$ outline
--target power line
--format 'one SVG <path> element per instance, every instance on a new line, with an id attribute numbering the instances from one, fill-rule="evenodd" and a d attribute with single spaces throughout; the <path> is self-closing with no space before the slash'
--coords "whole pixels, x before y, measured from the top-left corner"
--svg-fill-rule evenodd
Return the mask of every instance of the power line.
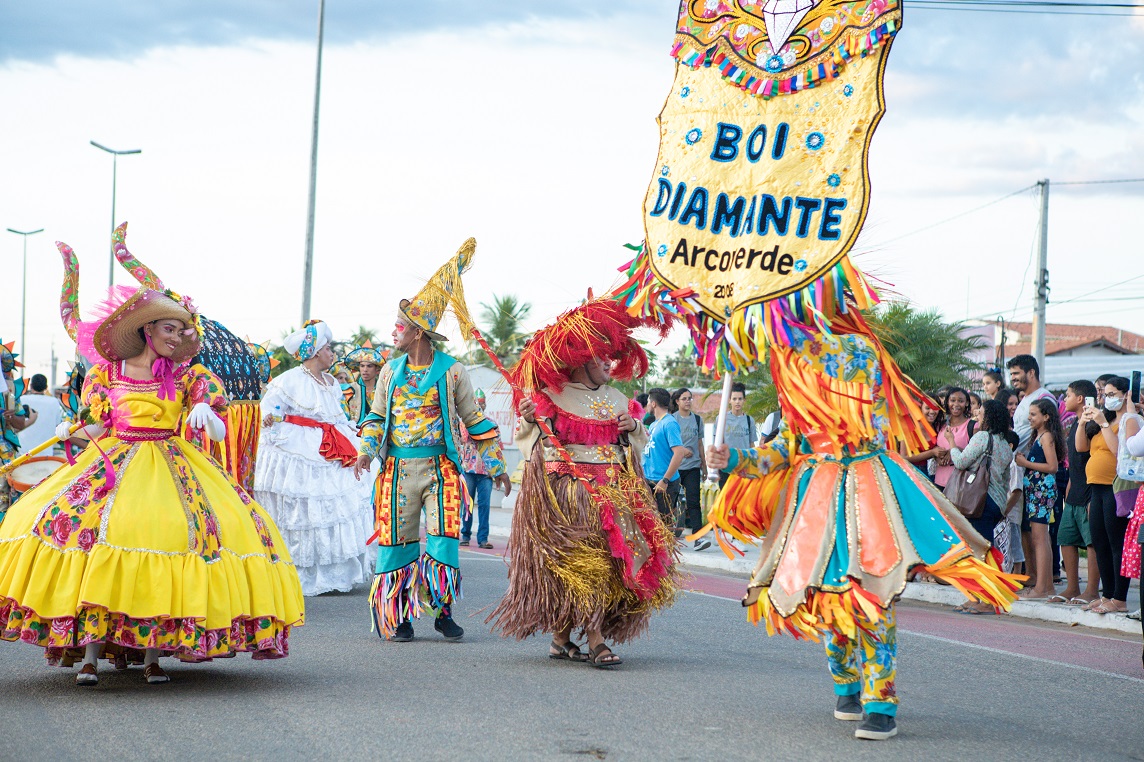
<path id="1" fill-rule="evenodd" d="M 1075 2 L 1071 2 L 1060 0 L 911 0 L 910 6 L 922 4 L 978 5 L 995 6 L 1036 7 L 1070 7 L 1093 8 L 1144 8 L 1144 3 Z"/>
<path id="2" fill-rule="evenodd" d="M 1013 192 L 982 205 L 923 227 L 876 244 L 869 247 L 875 249 L 884 247 L 886 245 L 934 228 L 982 210 L 1015 196 L 1028 191 L 1036 187 L 1036 183 Z"/>
<path id="3" fill-rule="evenodd" d="M 960 12 L 966 11 L 973 12 L 1028 15 L 1035 14 L 1045 16 L 1059 15 L 1070 16 L 1126 17 L 1135 19 L 1141 15 L 1136 13 L 1102 12 L 1062 11 L 1043 11 L 1008 9 L 981 7 L 966 7 L 918 4 L 919 0 L 913 0 L 912 9 L 919 10 L 951 11 Z"/>
<path id="4" fill-rule="evenodd" d="M 1139 15 L 1133 10 L 1144 8 L 1144 4 L 1130 3 L 1040 2 L 1023 2 L 1019 0 L 912 0 L 909 4 L 911 8 L 935 10 L 988 12 L 993 13 L 1089 16 L 1131 17 Z"/>
<path id="5" fill-rule="evenodd" d="M 1056 305 L 1066 304 L 1079 301 L 1084 298 L 1108 289 L 1112 287 L 1121 286 L 1144 278 L 1144 274 L 1142 274 L 1110 286 L 1103 286 L 1075 297 L 1052 303 Z M 1116 300 L 1111 298 L 1108 300 Z"/>
<path id="6" fill-rule="evenodd" d="M 1144 182 L 1144 178 L 1132 178 L 1128 179 L 1101 180 L 1083 181 L 1052 181 L 1053 187 L 1063 185 L 1067 186 L 1086 185 L 1115 184 Z"/>

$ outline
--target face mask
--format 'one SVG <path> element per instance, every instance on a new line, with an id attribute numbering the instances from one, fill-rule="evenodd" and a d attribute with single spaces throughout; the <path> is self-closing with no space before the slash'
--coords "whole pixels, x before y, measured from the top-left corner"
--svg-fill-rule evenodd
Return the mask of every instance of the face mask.
<path id="1" fill-rule="evenodd" d="M 1105 398 L 1104 407 L 1111 412 L 1115 412 L 1121 409 L 1123 405 L 1123 399 L 1109 396 Z"/>

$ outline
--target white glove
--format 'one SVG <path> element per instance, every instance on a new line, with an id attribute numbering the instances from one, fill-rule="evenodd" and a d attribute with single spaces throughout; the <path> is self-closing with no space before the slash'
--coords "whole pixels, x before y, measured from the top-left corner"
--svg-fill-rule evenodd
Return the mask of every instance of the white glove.
<path id="1" fill-rule="evenodd" d="M 221 441 L 225 436 L 226 431 L 225 424 L 207 403 L 202 402 L 195 404 L 187 418 L 188 425 L 194 429 L 204 429 L 208 437 L 214 441 Z"/>
<path id="2" fill-rule="evenodd" d="M 73 424 L 65 421 L 57 425 L 54 432 L 57 439 L 64 441 L 68 440 L 73 435 L 69 432 Z"/>

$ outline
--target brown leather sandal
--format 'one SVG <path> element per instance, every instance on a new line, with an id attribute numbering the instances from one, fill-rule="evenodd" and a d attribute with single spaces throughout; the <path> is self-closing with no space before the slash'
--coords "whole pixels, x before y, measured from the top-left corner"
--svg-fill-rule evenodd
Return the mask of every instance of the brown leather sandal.
<path id="1" fill-rule="evenodd" d="M 155 684 L 168 683 L 170 679 L 166 672 L 156 663 L 145 665 L 144 672 L 145 681 L 149 684 Z"/>
<path id="2" fill-rule="evenodd" d="M 92 687 L 98 685 L 99 679 L 95 666 L 84 663 L 76 676 L 76 682 L 77 686 L 88 687 Z"/>
<path id="3" fill-rule="evenodd" d="M 584 662 L 589 660 L 588 655 L 582 652 L 578 645 L 569 640 L 568 642 L 562 645 L 553 640 L 550 645 L 552 650 L 549 653 L 549 658 L 557 660 L 567 660 L 575 662 Z"/>
<path id="4" fill-rule="evenodd" d="M 613 652 L 607 644 L 602 642 L 597 646 L 591 649 L 588 663 L 595 668 L 608 668 L 617 666 L 623 663 L 621 659 Z"/>

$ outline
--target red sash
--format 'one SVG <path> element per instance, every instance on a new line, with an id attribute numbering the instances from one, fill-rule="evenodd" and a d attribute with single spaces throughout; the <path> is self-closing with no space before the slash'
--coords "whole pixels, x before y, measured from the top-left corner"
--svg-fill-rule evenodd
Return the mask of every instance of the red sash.
<path id="1" fill-rule="evenodd" d="M 340 462 L 343 467 L 351 467 L 357 459 L 357 452 L 348 438 L 343 434 L 332 424 L 319 422 L 309 418 L 293 415 L 287 415 L 283 417 L 284 422 L 305 427 L 322 429 L 322 439 L 319 449 L 319 454 L 325 459 L 332 462 Z"/>

